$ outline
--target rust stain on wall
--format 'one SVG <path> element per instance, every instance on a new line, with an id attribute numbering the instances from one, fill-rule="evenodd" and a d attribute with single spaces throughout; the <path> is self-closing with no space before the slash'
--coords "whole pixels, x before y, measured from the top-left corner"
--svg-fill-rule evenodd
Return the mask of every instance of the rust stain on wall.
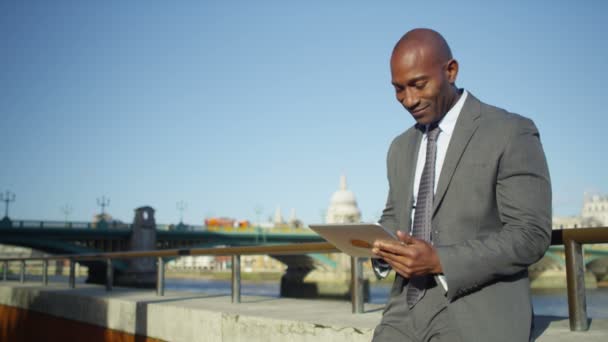
<path id="1" fill-rule="evenodd" d="M 59 341 L 63 342 L 68 341 L 102 342 L 165 342 L 162 340 L 139 335 L 135 335 L 87 323 L 79 322 L 10 306 L 0 305 L 0 342 Z"/>

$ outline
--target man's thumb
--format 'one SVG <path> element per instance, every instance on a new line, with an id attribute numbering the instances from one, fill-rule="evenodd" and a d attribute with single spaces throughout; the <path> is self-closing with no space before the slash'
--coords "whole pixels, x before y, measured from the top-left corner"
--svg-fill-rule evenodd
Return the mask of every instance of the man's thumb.
<path id="1" fill-rule="evenodd" d="M 405 243 L 406 244 L 412 244 L 417 240 L 414 238 L 410 235 L 401 231 L 397 231 L 397 236 L 401 242 Z"/>

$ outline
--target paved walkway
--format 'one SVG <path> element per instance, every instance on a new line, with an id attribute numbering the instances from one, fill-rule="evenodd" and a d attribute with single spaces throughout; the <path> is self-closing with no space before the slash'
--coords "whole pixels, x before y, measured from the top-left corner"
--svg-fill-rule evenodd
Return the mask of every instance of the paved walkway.
<path id="1" fill-rule="evenodd" d="M 243 296 L 241 304 L 232 304 L 230 296 L 216 296 L 184 292 L 167 292 L 164 297 L 158 297 L 153 290 L 117 288 L 108 293 L 102 286 L 78 284 L 78 288 L 69 290 L 65 284 L 51 284 L 47 287 L 32 283 L 0 282 L 0 304 L 32 310 L 56 316 L 97 325 L 133 334 L 139 334 L 169 341 L 348 341 L 370 341 L 374 328 L 381 318 L 382 305 L 365 304 L 366 313 L 356 315 L 351 313 L 351 303 L 344 301 L 312 300 Z M 561 341 L 593 342 L 608 341 L 608 320 L 592 320 L 590 331 L 574 333 L 569 331 L 568 320 L 562 317 L 537 317 L 536 323 L 538 342 Z"/>

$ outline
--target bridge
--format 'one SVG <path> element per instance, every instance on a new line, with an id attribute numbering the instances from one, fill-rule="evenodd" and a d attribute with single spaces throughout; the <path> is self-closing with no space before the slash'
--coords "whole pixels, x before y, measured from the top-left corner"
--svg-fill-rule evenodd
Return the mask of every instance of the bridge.
<path id="1" fill-rule="evenodd" d="M 0 243 L 31 248 L 53 254 L 67 254 L 89 252 L 105 252 L 124 251 L 128 250 L 128 242 L 133 226 L 132 224 L 125 224 L 78 222 L 35 221 L 15 221 L 10 225 L 0 225 Z M 262 229 L 255 227 L 240 228 L 226 227 L 184 226 L 162 225 L 156 225 L 156 249 L 196 247 L 212 247 L 221 245 L 232 246 L 310 242 L 320 242 L 325 241 L 311 230 L 302 228 L 290 228 Z"/>
<path id="2" fill-rule="evenodd" d="M 584 251 L 584 263 L 588 266 L 597 260 L 605 258 L 608 258 L 608 245 L 605 244 L 603 245 L 596 244 L 596 245 L 585 246 Z M 557 264 L 561 266 L 565 266 L 565 252 L 563 246 L 551 246 L 547 252 L 546 252 L 545 256 L 550 258 Z"/>
<path id="3" fill-rule="evenodd" d="M 0 224 L 0 244 L 5 244 L 30 248 L 51 254 L 73 254 L 127 251 L 131 249 L 129 243 L 134 224 L 98 222 L 71 222 L 20 220 L 12 221 L 2 220 Z M 257 227 L 213 227 L 186 225 L 181 223 L 176 225 L 170 224 L 156 224 L 156 249 L 196 248 L 204 248 L 222 246 L 247 246 L 315 242 L 325 241 L 309 229 L 284 227 L 271 229 L 261 229 Z M 310 254 L 306 255 L 272 256 L 288 266 L 287 275 L 299 282 L 317 266 L 322 265 L 331 269 L 336 269 L 336 263 L 322 254 Z M 608 275 L 608 245 L 586 245 L 584 249 L 584 263 L 599 282 Z M 564 246 L 551 246 L 547 252 L 542 267 L 556 267 L 563 270 L 565 266 Z M 99 262 L 85 262 L 89 270 L 88 283 L 105 283 L 105 265 Z M 124 272 L 128 267 L 127 262 L 117 261 L 114 266 L 117 273 Z"/>
<path id="4" fill-rule="evenodd" d="M 131 240 L 135 226 L 133 224 L 100 222 L 69 222 L 22 220 L 2 220 L 0 224 L 0 244 L 10 245 L 30 248 L 50 254 L 74 254 L 127 251 L 132 250 Z M 262 229 L 255 227 L 214 227 L 156 224 L 154 249 L 201 248 L 224 246 L 247 246 L 315 242 L 325 241 L 309 229 L 284 227 L 271 229 Z M 330 268 L 336 268 L 336 263 L 321 254 L 310 254 L 306 255 L 277 255 L 271 256 L 288 266 L 283 278 L 285 282 L 301 284 L 307 274 L 321 264 Z M 89 268 L 87 283 L 104 284 L 106 275 L 105 264 L 98 261 L 83 261 L 82 263 Z M 130 265 L 126 261 L 116 260 L 113 265 L 116 275 L 115 282 L 120 284 L 121 274 L 126 272 Z"/>
<path id="5" fill-rule="evenodd" d="M 593 276 L 597 282 L 608 282 L 608 244 L 594 244 L 592 245 L 586 245 L 582 248 L 583 252 L 583 262 L 587 271 L 589 276 Z M 559 246 L 553 245 L 547 251 L 543 259 L 530 267 L 530 277 L 534 279 L 539 276 L 544 276 L 544 284 L 551 284 L 546 282 L 551 278 L 543 271 L 552 269 L 559 271 L 558 274 L 565 273 L 566 263 L 564 246 Z M 587 286 L 596 286 L 588 282 Z"/>

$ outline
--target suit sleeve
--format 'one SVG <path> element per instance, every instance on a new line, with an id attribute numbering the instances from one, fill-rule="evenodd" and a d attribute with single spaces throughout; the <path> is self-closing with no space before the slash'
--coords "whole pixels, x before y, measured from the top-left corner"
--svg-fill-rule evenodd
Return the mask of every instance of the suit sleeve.
<path id="1" fill-rule="evenodd" d="M 379 222 L 383 226 L 393 231 L 396 231 L 398 226 L 392 197 L 391 176 L 392 154 L 394 142 L 393 141 L 387 155 L 387 176 L 389 184 L 389 189 L 386 204 Z M 386 278 L 392 267 L 382 259 L 372 259 L 371 262 L 374 273 L 378 279 Z"/>
<path id="2" fill-rule="evenodd" d="M 489 235 L 457 244 L 437 247 L 443 270 L 447 280 L 449 290 L 447 295 L 450 300 L 480 288 L 489 283 L 525 271 L 528 266 L 541 258 L 550 244 L 551 232 L 551 189 L 548 168 L 537 129 L 530 120 L 524 119 L 517 125 L 505 146 L 499 162 L 495 187 L 496 201 L 502 226 Z"/>
<path id="3" fill-rule="evenodd" d="M 393 142 L 390 147 L 387 156 L 387 175 L 389 186 L 388 194 L 384 210 L 380 219 L 379 222 L 381 225 L 395 232 L 398 230 L 398 225 L 394 206 L 393 197 L 392 179 L 393 169 L 393 151 L 395 150 L 394 146 L 396 142 Z"/>

